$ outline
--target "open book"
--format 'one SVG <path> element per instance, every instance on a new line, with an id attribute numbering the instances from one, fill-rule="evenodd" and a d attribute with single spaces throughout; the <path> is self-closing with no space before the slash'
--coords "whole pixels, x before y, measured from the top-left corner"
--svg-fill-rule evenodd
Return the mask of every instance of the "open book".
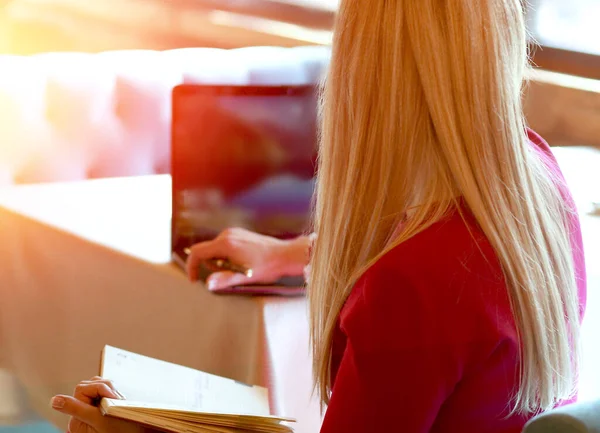
<path id="1" fill-rule="evenodd" d="M 103 414 L 132 421 L 162 430 L 185 433 L 246 433 L 253 432 L 276 433 L 287 433 L 293 430 L 286 424 L 295 420 L 270 415 L 268 393 L 265 388 L 243 384 L 236 381 L 118 349 L 110 346 L 105 346 L 102 355 L 100 376 L 113 381 L 118 391 L 125 396 L 127 400 L 102 399 L 100 406 Z"/>

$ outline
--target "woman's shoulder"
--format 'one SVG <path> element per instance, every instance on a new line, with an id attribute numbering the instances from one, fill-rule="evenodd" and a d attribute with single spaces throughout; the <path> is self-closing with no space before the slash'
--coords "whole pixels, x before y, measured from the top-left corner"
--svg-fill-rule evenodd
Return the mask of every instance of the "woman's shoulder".
<path id="1" fill-rule="evenodd" d="M 497 274 L 500 270 L 500 265 L 491 245 L 465 204 L 460 199 L 458 204 L 450 209 L 446 216 L 406 241 L 396 246 L 384 255 L 365 272 L 366 278 L 395 274 L 410 279 L 428 280 L 430 276 L 436 278 L 462 274 L 469 275 L 481 275 L 487 273 Z"/>
<path id="2" fill-rule="evenodd" d="M 499 333 L 514 335 L 514 329 L 507 289 L 499 262 L 491 246 L 472 218 L 466 214 L 454 210 L 445 218 L 390 250 L 366 271 L 356 284 L 342 314 L 342 326 L 347 333 L 361 334 L 365 344 L 373 347 L 383 345 L 389 347 L 386 336 L 402 334 L 401 345 L 433 345 L 484 339 L 497 339 Z"/>

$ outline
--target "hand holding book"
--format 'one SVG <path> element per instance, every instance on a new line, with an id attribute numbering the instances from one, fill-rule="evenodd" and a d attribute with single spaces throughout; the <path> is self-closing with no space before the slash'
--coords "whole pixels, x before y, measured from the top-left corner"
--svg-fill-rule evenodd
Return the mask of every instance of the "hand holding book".
<path id="1" fill-rule="evenodd" d="M 87 381 L 82 381 L 77 387 L 73 396 L 55 396 L 52 400 L 52 407 L 56 410 L 67 415 L 71 416 L 68 433 L 154 433 L 159 430 L 153 430 L 137 423 L 121 419 L 103 416 L 97 405 L 103 398 L 116 399 L 124 398 L 115 390 L 114 386 L 111 382 L 99 377 L 94 377 Z"/>
<path id="2" fill-rule="evenodd" d="M 80 383 L 73 396 L 56 396 L 51 403 L 55 409 L 72 417 L 70 423 L 70 433 L 146 433 L 155 431 L 205 433 L 288 433 L 293 430 L 286 424 L 295 420 L 270 415 L 268 392 L 265 388 L 247 385 L 225 378 L 106 346 L 103 352 L 101 367 L 101 376 Z"/>

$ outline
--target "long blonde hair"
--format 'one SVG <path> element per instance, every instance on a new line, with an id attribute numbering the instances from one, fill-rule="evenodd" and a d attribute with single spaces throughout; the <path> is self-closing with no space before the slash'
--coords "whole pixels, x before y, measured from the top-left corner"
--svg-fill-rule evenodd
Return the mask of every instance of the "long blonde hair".
<path id="1" fill-rule="evenodd" d="M 321 113 L 322 125 L 315 209 L 315 231 L 318 237 L 312 255 L 309 294 L 313 364 L 316 387 L 324 404 L 328 403 L 331 391 L 330 374 L 332 334 L 342 307 L 358 277 L 384 253 L 430 226 L 446 213 L 457 197 L 461 195 L 499 257 L 505 277 L 520 341 L 519 385 L 514 397 L 513 412 L 527 413 L 548 408 L 572 394 L 576 380 L 579 315 L 573 259 L 567 226 L 569 210 L 560 195 L 556 183 L 528 144 L 521 100 L 528 55 L 521 0 L 369 0 L 342 0 L 336 22 L 331 62 L 323 88 Z M 404 217 L 405 227 L 395 239 L 390 236 Z"/>

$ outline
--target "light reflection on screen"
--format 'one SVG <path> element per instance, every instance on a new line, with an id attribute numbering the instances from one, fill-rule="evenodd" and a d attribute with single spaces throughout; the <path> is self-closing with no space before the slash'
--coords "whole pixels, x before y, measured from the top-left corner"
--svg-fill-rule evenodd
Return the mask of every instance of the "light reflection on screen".
<path id="1" fill-rule="evenodd" d="M 174 102 L 173 159 L 173 241 L 175 247 L 183 248 L 197 242 L 214 238 L 222 230 L 229 227 L 241 227 L 280 238 L 297 236 L 307 230 L 310 216 L 310 206 L 313 191 L 316 149 L 316 97 L 312 91 L 304 95 L 250 96 L 210 95 L 199 93 L 186 93 Z"/>

